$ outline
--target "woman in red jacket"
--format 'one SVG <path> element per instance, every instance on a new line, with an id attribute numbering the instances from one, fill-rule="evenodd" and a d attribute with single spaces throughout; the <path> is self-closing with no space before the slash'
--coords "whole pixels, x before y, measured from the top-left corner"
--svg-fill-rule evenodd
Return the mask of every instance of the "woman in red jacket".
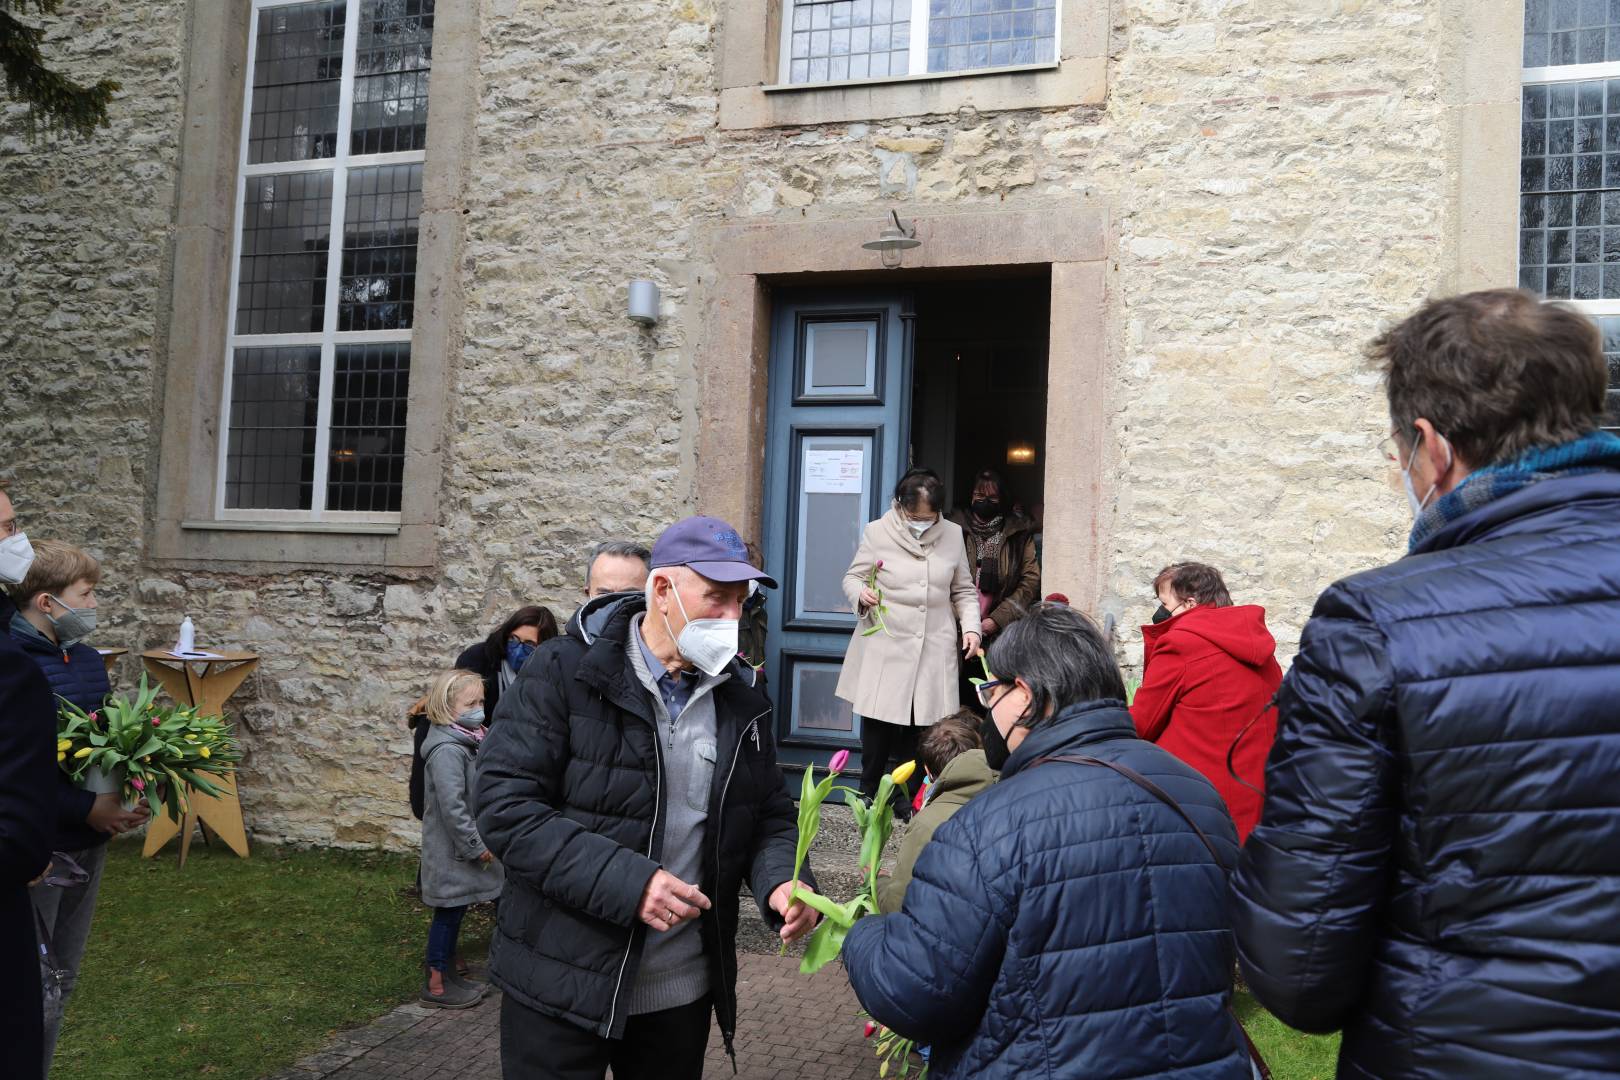
<path id="1" fill-rule="evenodd" d="M 1283 676 L 1275 657 L 1275 640 L 1265 626 L 1263 607 L 1234 605 L 1217 569 L 1200 563 L 1177 563 L 1161 571 L 1153 585 L 1161 604 L 1150 626 L 1143 626 L 1144 652 L 1143 681 L 1130 708 L 1138 733 L 1201 772 L 1217 788 L 1233 817 L 1241 844 L 1258 821 L 1263 799 L 1264 767 L 1275 733 L 1276 715 L 1271 703 Z M 1226 764 L 1231 750 L 1232 767 L 1243 782 L 1234 779 Z"/>

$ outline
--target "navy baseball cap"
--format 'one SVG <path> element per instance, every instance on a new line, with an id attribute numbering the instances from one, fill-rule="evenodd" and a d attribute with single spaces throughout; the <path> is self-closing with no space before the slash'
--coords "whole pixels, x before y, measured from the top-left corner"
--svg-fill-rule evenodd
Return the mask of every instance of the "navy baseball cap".
<path id="1" fill-rule="evenodd" d="M 685 566 L 711 580 L 725 582 L 759 581 L 762 586 L 777 588 L 777 582 L 749 562 L 746 546 L 738 533 L 724 521 L 709 516 L 691 516 L 666 527 L 652 547 L 650 569 Z"/>

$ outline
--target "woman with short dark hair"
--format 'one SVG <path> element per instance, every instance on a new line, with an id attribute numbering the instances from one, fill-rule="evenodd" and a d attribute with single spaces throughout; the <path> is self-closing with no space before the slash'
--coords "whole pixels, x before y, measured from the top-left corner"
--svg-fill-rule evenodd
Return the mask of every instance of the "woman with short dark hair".
<path id="1" fill-rule="evenodd" d="M 992 678 L 978 689 L 990 715 L 984 727 L 987 763 L 1000 769 L 1000 780 L 957 811 L 922 851 L 899 913 L 863 918 L 850 931 L 841 954 L 861 1005 L 879 1022 L 908 1038 L 933 1045 L 930 1074 L 938 1080 L 983 1076 L 1154 1077 L 1248 1080 L 1252 1067 L 1230 1005 L 1233 941 L 1228 921 L 1225 871 L 1238 852 L 1233 826 L 1218 793 L 1194 769 L 1135 737 L 1118 668 L 1102 635 L 1083 615 L 1064 605 L 1044 604 L 1009 626 L 989 651 Z"/>
<path id="2" fill-rule="evenodd" d="M 1233 817 L 1241 843 L 1259 820 L 1263 795 L 1265 761 L 1275 735 L 1275 713 L 1270 705 L 1283 676 L 1275 655 L 1276 641 L 1265 625 L 1265 608 L 1252 605 L 1235 606 L 1219 571 L 1206 563 L 1182 562 L 1167 567 L 1156 576 L 1153 587 L 1160 604 L 1150 624 L 1142 627 L 1144 656 L 1143 681 L 1130 708 L 1138 733 L 1200 771 L 1220 791 Z"/>
<path id="3" fill-rule="evenodd" d="M 896 485 L 890 511 L 865 527 L 858 549 L 842 583 L 857 618 L 835 693 L 861 717 L 862 793 L 871 798 L 892 759 L 913 760 L 919 733 L 959 707 L 959 660 L 977 655 L 980 639 L 976 603 L 959 527 L 942 518 L 943 484 L 933 470 L 916 468 L 907 472 Z M 909 815 L 910 805 L 896 805 L 902 816 Z"/>

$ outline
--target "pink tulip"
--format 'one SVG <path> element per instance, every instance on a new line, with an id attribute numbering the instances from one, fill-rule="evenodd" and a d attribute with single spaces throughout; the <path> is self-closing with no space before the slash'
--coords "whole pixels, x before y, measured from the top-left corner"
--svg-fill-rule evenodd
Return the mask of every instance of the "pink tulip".
<path id="1" fill-rule="evenodd" d="M 133 777 L 130 782 L 132 787 L 133 787 L 138 791 L 144 791 L 145 787 L 144 781 L 138 777 Z"/>
<path id="2" fill-rule="evenodd" d="M 875 562 L 875 569 L 881 569 L 884 565 L 884 561 L 880 559 Z"/>
<path id="3" fill-rule="evenodd" d="M 845 749 L 837 752 L 830 761 L 828 767 L 830 772 L 835 774 L 841 772 L 847 764 L 850 756 L 849 750 Z"/>
<path id="4" fill-rule="evenodd" d="M 154 717 L 150 720 L 153 726 L 160 726 L 162 720 L 158 717 Z"/>

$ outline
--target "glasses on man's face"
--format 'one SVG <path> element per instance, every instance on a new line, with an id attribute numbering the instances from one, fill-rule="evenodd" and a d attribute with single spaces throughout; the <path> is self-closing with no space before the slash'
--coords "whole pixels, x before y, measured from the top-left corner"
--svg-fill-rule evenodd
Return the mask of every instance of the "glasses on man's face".
<path id="1" fill-rule="evenodd" d="M 977 684 L 976 691 L 981 706 L 987 708 L 991 707 L 994 688 L 1004 685 L 1003 680 L 990 680 Z"/>

